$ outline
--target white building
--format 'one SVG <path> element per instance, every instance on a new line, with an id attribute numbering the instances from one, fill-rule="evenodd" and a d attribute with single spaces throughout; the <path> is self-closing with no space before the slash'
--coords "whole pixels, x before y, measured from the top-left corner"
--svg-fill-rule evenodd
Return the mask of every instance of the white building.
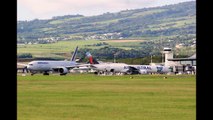
<path id="1" fill-rule="evenodd" d="M 182 73 L 186 72 L 189 73 L 191 72 L 196 73 L 196 54 L 192 55 L 191 57 L 185 58 L 173 58 L 173 52 L 171 48 L 164 48 L 164 51 L 161 53 L 165 54 L 165 66 L 171 66 L 173 67 L 173 71 L 176 72 L 184 72 Z"/>

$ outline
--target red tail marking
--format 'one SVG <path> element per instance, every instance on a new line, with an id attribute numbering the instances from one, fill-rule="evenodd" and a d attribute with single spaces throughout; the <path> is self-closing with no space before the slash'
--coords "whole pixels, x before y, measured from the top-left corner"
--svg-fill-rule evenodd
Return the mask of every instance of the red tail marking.
<path id="1" fill-rule="evenodd" d="M 90 55 L 89 60 L 90 64 L 94 64 L 93 61 L 92 55 L 91 57 Z"/>

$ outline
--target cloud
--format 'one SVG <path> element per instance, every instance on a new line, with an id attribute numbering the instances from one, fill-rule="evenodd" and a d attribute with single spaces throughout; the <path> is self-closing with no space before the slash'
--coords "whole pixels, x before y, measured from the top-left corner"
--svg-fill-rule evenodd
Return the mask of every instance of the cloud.
<path id="1" fill-rule="evenodd" d="M 18 6 L 18 20 L 20 17 L 20 19 L 24 17 L 30 19 L 36 19 L 34 18 L 45 19 L 50 18 L 53 16 L 65 15 L 70 14 L 75 14 L 92 15 L 96 15 L 101 14 L 107 12 L 117 12 L 121 10 L 130 9 L 141 8 L 148 7 L 157 6 L 165 4 L 178 3 L 176 2 L 191 1 L 189 0 L 140 0 L 17 0 Z"/>

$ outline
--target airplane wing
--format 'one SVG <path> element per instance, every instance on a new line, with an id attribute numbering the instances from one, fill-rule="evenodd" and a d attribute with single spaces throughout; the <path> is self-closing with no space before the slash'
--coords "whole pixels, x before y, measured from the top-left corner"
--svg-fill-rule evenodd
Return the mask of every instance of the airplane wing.
<path id="1" fill-rule="evenodd" d="M 67 67 L 61 66 L 58 66 L 51 68 L 53 72 L 58 72 L 63 74 L 64 72 L 65 74 L 69 72 L 70 69 L 74 68 L 74 66 L 65 66 Z"/>
<path id="2" fill-rule="evenodd" d="M 75 66 L 65 66 L 67 67 L 61 66 L 57 66 L 52 68 L 54 70 L 58 70 L 62 68 L 64 69 L 65 68 L 69 70 L 73 68 L 75 68 Z"/>
<path id="3" fill-rule="evenodd" d="M 93 65 L 91 64 L 79 64 L 81 65 L 77 65 L 72 69 L 77 70 L 89 70 L 93 69 L 93 70 L 97 68 Z"/>
<path id="4" fill-rule="evenodd" d="M 57 66 L 51 69 L 55 72 L 62 72 L 62 71 L 66 73 L 70 70 L 72 69 L 75 70 L 93 70 L 91 69 L 95 70 L 96 67 L 90 64 L 74 64 L 76 65 L 66 66 Z"/>
<path id="5" fill-rule="evenodd" d="M 65 68 L 69 70 L 75 68 L 83 67 L 87 67 L 89 65 L 87 64 L 74 64 L 76 65 L 66 66 L 58 66 L 51 68 L 55 71 L 56 71 L 62 68 L 64 69 Z"/>

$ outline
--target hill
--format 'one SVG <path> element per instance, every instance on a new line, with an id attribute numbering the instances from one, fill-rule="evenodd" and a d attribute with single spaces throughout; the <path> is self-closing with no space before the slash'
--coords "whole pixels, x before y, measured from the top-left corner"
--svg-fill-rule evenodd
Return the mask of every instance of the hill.
<path id="1" fill-rule="evenodd" d="M 74 40 L 79 39 L 83 40 L 98 39 L 140 39 L 159 38 L 161 35 L 161 38 L 177 36 L 191 35 L 195 39 L 196 27 L 196 5 L 195 1 L 191 1 L 172 5 L 168 5 L 160 7 L 147 8 L 130 10 L 126 10 L 115 13 L 105 13 L 101 15 L 87 17 L 82 15 L 74 15 L 56 16 L 51 19 L 43 20 L 36 19 L 31 21 L 18 21 L 17 28 L 17 40 L 19 43 L 28 42 L 37 42 L 41 43 L 64 40 Z"/>

